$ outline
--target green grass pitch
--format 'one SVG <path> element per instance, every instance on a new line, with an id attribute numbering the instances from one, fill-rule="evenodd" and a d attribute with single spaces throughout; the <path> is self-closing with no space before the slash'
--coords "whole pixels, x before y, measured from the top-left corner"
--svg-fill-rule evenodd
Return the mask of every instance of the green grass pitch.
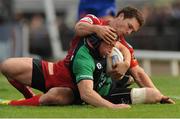
<path id="1" fill-rule="evenodd" d="M 160 76 L 153 76 L 153 81 L 156 85 L 164 94 L 172 97 L 176 101 L 176 105 L 162 104 L 148 104 L 134 105 L 129 109 L 113 109 L 97 108 L 90 106 L 85 105 L 81 106 L 46 106 L 32 107 L 20 106 L 22 107 L 4 106 L 0 105 L 0 118 L 53 118 L 61 118 L 59 117 L 66 118 L 176 118 L 180 117 L 180 77 L 172 78 L 174 77 Z M 22 98 L 22 95 L 12 87 L 2 75 L 0 75 L 0 98 L 9 99 L 17 99 Z"/>

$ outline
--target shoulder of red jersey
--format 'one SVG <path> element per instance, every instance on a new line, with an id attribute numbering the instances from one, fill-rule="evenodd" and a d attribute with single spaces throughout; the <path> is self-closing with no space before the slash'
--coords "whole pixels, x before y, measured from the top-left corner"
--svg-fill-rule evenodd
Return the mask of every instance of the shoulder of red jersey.
<path id="1" fill-rule="evenodd" d="M 132 49 L 134 48 L 125 40 L 124 36 L 121 35 L 120 37 L 119 35 L 119 39 L 122 44 L 129 48 L 133 48 Z"/>
<path id="2" fill-rule="evenodd" d="M 87 14 L 86 16 L 81 19 L 80 18 L 80 22 L 86 22 L 92 24 L 102 24 L 101 20 L 94 15 L 92 14 Z"/>

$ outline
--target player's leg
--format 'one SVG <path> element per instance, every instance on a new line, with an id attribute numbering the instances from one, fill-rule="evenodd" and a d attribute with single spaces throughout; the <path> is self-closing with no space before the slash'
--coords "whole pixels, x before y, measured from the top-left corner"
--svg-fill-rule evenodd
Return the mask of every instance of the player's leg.
<path id="1" fill-rule="evenodd" d="M 49 67 L 49 62 L 33 59 L 33 65 L 32 78 L 32 82 L 31 86 L 34 88 L 42 91 L 46 93 L 44 94 L 35 96 L 31 98 L 22 100 L 14 100 L 9 102 L 8 104 L 11 105 L 16 105 L 20 106 L 25 105 L 35 106 L 44 105 L 65 105 L 70 104 L 73 102 L 74 98 L 73 99 L 74 93 L 75 92 L 72 92 L 71 88 L 73 88 L 70 75 L 68 72 L 68 71 L 64 66 L 63 61 L 60 65 L 59 63 L 60 68 L 59 66 L 60 73 L 56 73 L 53 75 L 48 75 L 50 69 L 54 67 Z M 47 67 L 45 69 L 51 68 L 48 70 L 43 70 L 43 67 Z M 0 101 L 0 103 L 2 102 L 2 105 L 4 101 L 1 101 Z M 7 101 L 5 101 L 6 103 L 7 105 Z M 70 88 L 65 88 L 68 87 Z"/>
<path id="2" fill-rule="evenodd" d="M 31 86 L 32 76 L 32 58 L 10 58 L 8 59 L 3 62 L 2 62 L 1 66 L 1 70 L 2 74 L 6 77 L 11 84 L 25 96 L 25 98 L 29 98 L 33 96 L 34 95 L 32 91 L 28 88 L 27 89 L 26 84 L 27 86 Z"/>
<path id="3" fill-rule="evenodd" d="M 31 86 L 32 76 L 32 58 L 10 58 L 8 59 L 3 62 L 2 61 L 1 68 L 1 72 L 6 76 L 8 80 L 15 80 L 22 83 L 22 84 L 26 85 Z"/>
<path id="4" fill-rule="evenodd" d="M 70 88 L 62 87 L 54 87 L 56 88 L 51 88 L 47 93 L 34 96 L 33 97 L 28 99 L 14 100 L 2 100 L 1 98 L 0 103 L 0 105 L 4 105 L 21 106 L 32 106 L 49 105 L 68 105 L 73 103 L 74 101 L 74 96 L 73 92 Z"/>
<path id="5" fill-rule="evenodd" d="M 10 84 L 16 88 L 19 92 L 21 92 L 26 99 L 33 97 L 35 94 L 32 90 L 31 87 L 25 85 L 15 80 L 8 80 Z"/>
<path id="6" fill-rule="evenodd" d="M 54 87 L 56 88 L 51 88 L 47 93 L 41 96 L 39 101 L 41 105 L 65 105 L 72 104 L 74 100 L 74 96 L 73 92 L 70 88 L 64 87 Z"/>

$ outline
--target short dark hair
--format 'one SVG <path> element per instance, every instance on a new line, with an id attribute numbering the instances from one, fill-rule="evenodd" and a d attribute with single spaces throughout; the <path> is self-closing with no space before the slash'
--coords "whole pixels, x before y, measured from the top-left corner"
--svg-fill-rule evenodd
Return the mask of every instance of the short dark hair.
<path id="1" fill-rule="evenodd" d="M 116 16 L 117 18 L 122 12 L 124 14 L 124 18 L 136 18 L 140 25 L 141 27 L 145 22 L 145 20 L 141 12 L 136 8 L 130 6 L 126 6 L 128 7 L 125 7 L 118 12 Z"/>

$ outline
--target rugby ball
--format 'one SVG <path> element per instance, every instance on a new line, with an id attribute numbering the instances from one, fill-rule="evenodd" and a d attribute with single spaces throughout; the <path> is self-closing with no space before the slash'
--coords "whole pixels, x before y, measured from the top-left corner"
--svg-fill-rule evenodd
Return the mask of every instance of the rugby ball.
<path id="1" fill-rule="evenodd" d="M 106 61 L 106 69 L 107 73 L 111 71 L 112 70 L 112 66 L 114 65 L 118 62 L 123 62 L 123 58 L 124 59 L 122 54 L 119 50 L 118 48 L 114 47 L 113 48 L 110 54 L 107 56 Z"/>

